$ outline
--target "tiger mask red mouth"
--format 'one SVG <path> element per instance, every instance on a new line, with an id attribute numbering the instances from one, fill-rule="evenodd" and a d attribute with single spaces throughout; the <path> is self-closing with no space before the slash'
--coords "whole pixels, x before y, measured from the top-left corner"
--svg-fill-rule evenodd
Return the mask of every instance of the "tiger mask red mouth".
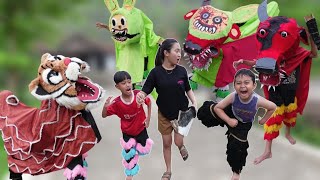
<path id="1" fill-rule="evenodd" d="M 88 72 L 90 67 L 87 63 L 75 57 L 71 58 L 65 57 L 60 55 L 58 56 L 53 56 L 47 53 L 42 56 L 40 65 L 38 69 L 38 77 L 31 82 L 29 86 L 30 91 L 37 99 L 41 100 L 54 99 L 60 104 L 68 108 L 78 110 L 85 109 L 88 104 L 97 102 L 101 99 L 103 92 L 102 88 L 97 84 L 93 83 L 89 78 L 80 76 L 82 72 Z"/>

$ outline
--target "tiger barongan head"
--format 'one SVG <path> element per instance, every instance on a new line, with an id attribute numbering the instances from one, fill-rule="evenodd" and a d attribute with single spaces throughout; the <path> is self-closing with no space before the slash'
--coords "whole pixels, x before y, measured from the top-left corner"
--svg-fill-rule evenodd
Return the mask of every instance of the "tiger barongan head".
<path id="1" fill-rule="evenodd" d="M 40 100 L 54 99 L 61 105 L 67 108 L 76 110 L 91 109 L 91 105 L 97 103 L 101 98 L 103 93 L 103 89 L 99 85 L 92 82 L 87 78 L 79 75 L 83 72 L 88 72 L 89 68 L 88 64 L 80 59 L 75 57 L 69 58 L 61 55 L 53 56 L 47 53 L 42 56 L 40 65 L 38 69 L 38 77 L 32 81 L 29 85 L 29 90 L 33 96 Z"/>

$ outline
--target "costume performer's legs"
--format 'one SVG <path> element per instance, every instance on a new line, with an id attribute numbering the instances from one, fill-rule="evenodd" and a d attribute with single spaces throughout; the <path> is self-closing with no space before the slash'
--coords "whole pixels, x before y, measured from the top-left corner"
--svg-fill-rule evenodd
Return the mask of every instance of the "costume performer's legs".
<path id="1" fill-rule="evenodd" d="M 290 132 L 291 128 L 295 126 L 296 125 L 297 113 L 297 98 L 293 98 L 295 99 L 288 102 L 288 106 L 286 106 L 285 112 L 284 117 L 285 115 L 284 123 L 286 126 L 286 132 L 285 136 L 291 144 L 295 144 L 296 142 L 296 140 L 291 136 Z"/>
<path id="2" fill-rule="evenodd" d="M 22 173 L 15 173 L 9 169 L 10 173 L 10 177 L 9 178 L 13 180 L 22 180 Z"/>
<path id="3" fill-rule="evenodd" d="M 227 156 L 227 160 L 231 168 L 234 173 L 240 174 L 243 167 L 246 163 L 246 158 L 248 154 L 247 150 L 249 146 L 247 139 L 248 131 L 251 129 L 252 123 L 242 123 L 239 121 L 237 126 L 234 128 L 229 127 L 227 124 L 214 113 L 213 109 L 216 104 L 211 101 L 205 101 L 203 106 L 199 108 L 197 116 L 199 120 L 201 120 L 204 125 L 208 127 L 213 127 L 218 125 L 222 126 L 226 125 L 228 127 L 228 131 L 225 133 L 228 137 L 227 151 L 226 152 Z M 231 118 L 235 118 L 232 112 L 231 105 L 224 109 L 225 113 Z"/>
<path id="4" fill-rule="evenodd" d="M 265 150 L 263 154 L 258 157 L 254 160 L 254 164 L 258 164 L 264 160 L 272 157 L 272 153 L 271 148 L 272 144 L 272 140 L 279 136 L 279 131 L 282 126 L 283 121 L 286 126 L 286 137 L 291 144 L 295 144 L 295 140 L 291 137 L 290 132 L 290 128 L 295 126 L 296 122 L 297 112 L 297 100 L 295 96 L 296 90 L 292 89 L 285 85 L 277 86 L 275 90 L 270 89 L 269 94 L 269 100 L 275 103 L 277 107 L 275 111 L 269 120 L 265 123 L 264 128 L 265 130 L 264 139 L 267 140 Z"/>
<path id="5" fill-rule="evenodd" d="M 229 85 L 225 85 L 227 86 L 217 88 L 215 91 L 216 93 L 216 97 L 215 101 L 218 102 L 219 102 L 224 99 L 224 98 L 230 94 L 229 89 Z"/>
<path id="6" fill-rule="evenodd" d="M 281 85 L 281 86 L 276 87 L 275 91 L 272 89 L 270 89 L 269 93 L 269 100 L 273 102 L 277 105 L 277 107 L 275 111 L 269 120 L 265 123 L 264 127 L 265 131 L 264 139 L 267 140 L 271 141 L 277 137 L 279 136 L 279 130 L 280 130 L 282 126 L 282 121 L 288 127 L 286 128 L 294 127 L 296 123 L 297 111 L 297 100 L 295 97 L 296 92 L 297 91 L 288 89 L 285 85 Z"/>
<path id="7" fill-rule="evenodd" d="M 123 159 L 123 164 L 125 168 L 125 172 L 126 176 L 132 176 L 136 175 L 139 171 L 140 168 L 138 164 L 139 156 L 142 155 L 149 154 L 152 148 L 153 142 L 149 137 L 145 128 L 141 133 L 134 137 L 123 133 L 123 139 L 121 139 L 121 145 L 123 149 L 122 153 Z"/>
<path id="8" fill-rule="evenodd" d="M 85 180 L 87 176 L 87 163 L 84 158 L 88 156 L 85 154 L 81 156 L 75 157 L 69 164 L 65 170 L 63 174 L 66 178 L 67 176 L 67 180 Z"/>

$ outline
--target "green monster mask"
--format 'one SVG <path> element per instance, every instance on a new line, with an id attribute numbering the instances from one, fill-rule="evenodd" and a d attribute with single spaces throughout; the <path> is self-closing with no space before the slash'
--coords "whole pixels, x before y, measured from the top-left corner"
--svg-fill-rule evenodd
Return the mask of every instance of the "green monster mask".
<path id="1" fill-rule="evenodd" d="M 134 9 L 134 5 L 135 1 L 124 1 L 124 4 L 122 8 L 119 8 L 117 1 L 111 0 L 106 0 L 105 2 L 111 14 L 109 21 L 109 30 L 112 34 L 112 38 L 117 42 L 123 44 L 136 43 L 140 41 L 140 38 L 144 30 L 144 22 L 142 17 L 141 14 L 144 14 L 139 10 L 135 8 Z"/>
<path id="2" fill-rule="evenodd" d="M 156 35 L 153 30 L 153 24 L 151 20 L 140 10 L 134 7 L 136 0 L 124 0 L 122 9 L 119 6 L 117 0 L 104 0 L 105 4 L 110 12 L 111 14 L 109 21 L 109 26 L 103 25 L 97 26 L 107 28 L 111 32 L 112 38 L 115 42 L 116 60 L 116 64 L 117 70 L 122 70 L 126 71 L 130 74 L 132 79 L 132 83 L 139 83 L 143 81 L 143 79 L 148 73 L 155 65 L 155 56 L 158 48 L 158 44 L 162 42 L 162 38 Z"/>
<path id="3" fill-rule="evenodd" d="M 257 55 L 258 51 L 256 46 L 255 37 L 256 30 L 260 22 L 257 14 L 258 4 L 252 4 L 239 7 L 232 11 L 224 11 L 210 5 L 212 0 L 204 0 L 200 8 L 192 10 L 185 14 L 184 19 L 189 21 L 188 32 L 184 46 L 184 50 L 189 58 L 190 65 L 194 70 L 192 80 L 207 87 L 213 86 L 219 89 L 226 87 L 229 83 L 233 82 L 234 75 L 236 71 L 233 66 L 233 62 L 242 59 L 246 59 L 253 60 Z M 279 14 L 278 4 L 275 2 L 270 2 L 267 9 L 270 16 L 274 16 Z"/>

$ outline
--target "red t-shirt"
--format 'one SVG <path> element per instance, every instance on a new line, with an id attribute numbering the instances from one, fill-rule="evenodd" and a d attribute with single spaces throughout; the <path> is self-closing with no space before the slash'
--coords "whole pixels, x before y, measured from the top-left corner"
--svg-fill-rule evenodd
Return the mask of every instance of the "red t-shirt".
<path id="1" fill-rule="evenodd" d="M 121 96 L 116 97 L 113 102 L 110 106 L 107 107 L 107 116 L 116 115 L 121 119 L 121 128 L 122 132 L 129 135 L 134 136 L 138 135 L 145 127 L 143 123 L 145 121 L 146 117 L 142 104 L 139 108 L 137 103 L 136 102 L 136 94 L 140 91 L 138 90 L 134 90 L 133 92 L 134 96 L 131 101 L 130 103 L 127 103 L 122 100 Z M 150 98 L 146 97 L 145 100 L 145 104 L 148 105 L 151 103 Z"/>

